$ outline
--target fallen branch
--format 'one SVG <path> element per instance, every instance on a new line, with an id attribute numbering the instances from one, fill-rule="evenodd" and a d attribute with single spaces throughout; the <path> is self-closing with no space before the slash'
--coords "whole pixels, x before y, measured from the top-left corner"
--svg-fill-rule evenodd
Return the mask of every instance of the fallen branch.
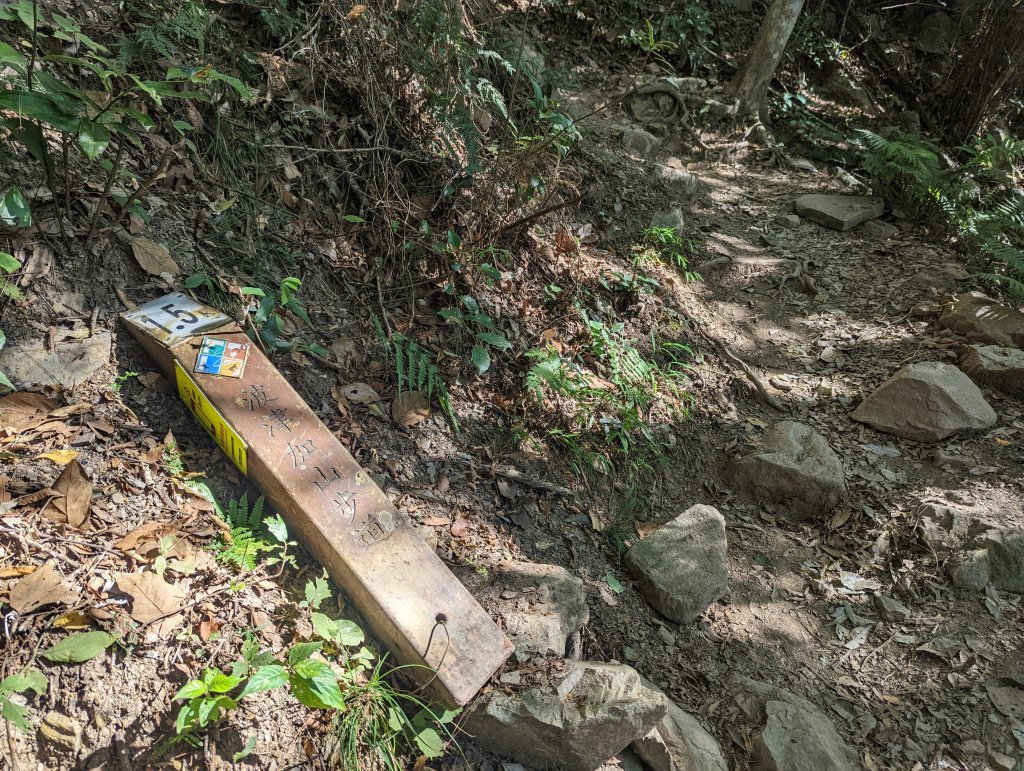
<path id="1" fill-rule="evenodd" d="M 573 495 L 572 491 L 565 487 L 533 477 L 513 468 L 507 467 L 501 467 L 493 464 L 488 468 L 493 475 L 502 477 L 546 492 L 569 497 Z M 454 458 L 458 463 L 471 466 L 475 464 L 473 458 Z"/>

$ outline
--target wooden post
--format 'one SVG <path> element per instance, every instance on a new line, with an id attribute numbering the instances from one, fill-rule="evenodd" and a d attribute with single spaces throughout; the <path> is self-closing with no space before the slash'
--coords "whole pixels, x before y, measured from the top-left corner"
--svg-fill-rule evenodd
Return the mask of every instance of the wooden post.
<path id="1" fill-rule="evenodd" d="M 196 374 L 193 370 L 203 336 L 238 342 L 251 342 L 232 322 L 198 334 L 193 331 L 227 319 L 181 294 L 174 294 L 121 315 L 128 328 L 176 386 L 185 403 L 241 471 L 260 487 L 297 537 L 357 606 L 378 638 L 389 648 L 399 663 L 413 666 L 405 671 L 428 686 L 433 695 L 451 707 L 467 704 L 513 651 L 510 641 L 322 422 L 255 345 L 251 345 L 242 378 Z M 192 333 L 181 343 L 175 337 Z"/>

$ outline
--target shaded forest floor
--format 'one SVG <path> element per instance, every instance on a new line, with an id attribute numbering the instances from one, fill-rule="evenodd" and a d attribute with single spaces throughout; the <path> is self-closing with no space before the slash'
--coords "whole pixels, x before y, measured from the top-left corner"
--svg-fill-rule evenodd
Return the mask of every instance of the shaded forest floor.
<path id="1" fill-rule="evenodd" d="M 579 208 L 560 211 L 537 228 L 531 243 L 513 249 L 496 287 L 481 289 L 496 320 L 513 316 L 520 340 L 572 340 L 570 304 L 540 301 L 550 284 L 604 303 L 634 341 L 656 335 L 694 349 L 686 392 L 659 423 L 666 439 L 665 461 L 636 479 L 583 473 L 549 442 L 524 441 L 507 393 L 518 372 L 499 355 L 489 376 L 462 376 L 451 388 L 459 432 L 440 413 L 404 428 L 374 406 L 338 398 L 340 386 L 366 381 L 388 402 L 396 393 L 392 363 L 382 360 L 370 315 L 384 312 L 427 340 L 447 340 L 436 291 L 413 299 L 400 286 L 384 292 L 337 277 L 323 260 L 303 266 L 303 298 L 314 324 L 305 334 L 331 351 L 329 367 L 311 351 L 277 355 L 274 362 L 491 613 L 501 620 L 508 600 L 490 590 L 495 564 L 507 559 L 562 565 L 586 583 L 590 619 L 574 643 L 579 658 L 628 661 L 702 722 L 737 768 L 747 762 L 751 732 L 729 695 L 728 677 L 739 673 L 787 688 L 822 707 L 868 768 L 987 768 L 994 753 L 1022 757 L 1024 742 L 985 688 L 995 682 L 1024 682 L 1024 609 L 1019 595 L 954 588 L 917 531 L 917 504 L 937 500 L 1008 527 L 1024 527 L 1024 404 L 1018 399 L 986 392 L 999 420 L 994 429 L 933 444 L 907 442 L 850 421 L 861 398 L 906 363 L 956 360 L 963 339 L 933 323 L 949 298 L 978 287 L 959 256 L 921 227 L 887 214 L 898 230 L 890 239 L 863 228 L 840 234 L 805 220 L 793 230 L 776 222 L 805 192 L 851 192 L 836 176 L 774 167 L 757 154 L 718 160 L 734 137 L 705 133 L 706 156 L 672 136 L 641 158 L 622 139 L 636 120 L 614 102 L 629 74 L 589 72 L 588 85 L 565 101 L 605 109 L 586 123 L 579 168 L 588 193 Z M 126 636 L 123 645 L 79 667 L 53 667 L 48 691 L 32 701 L 33 711 L 59 725 L 24 735 L 8 728 L 5 741 L 17 767 L 84 768 L 226 768 L 252 735 L 255 749 L 236 766 L 277 769 L 324 766 L 328 720 L 273 691 L 241 708 L 196 749 L 177 743 L 157 759 L 150 753 L 173 733 L 173 692 L 205 666 L 229 664 L 246 634 L 273 648 L 309 633 L 302 586 L 320 571 L 301 556 L 298 569 L 266 566 L 242 573 L 212 558 L 208 546 L 223 534 L 213 507 L 187 487 L 188 472 L 201 473 L 221 501 L 236 500 L 245 487 L 117 321 L 116 286 L 137 303 L 180 287 L 180 279 L 144 278 L 126 246 L 113 237 L 87 253 L 41 237 L 34 248 L 51 248 L 54 268 L 28 285 L 29 302 L 8 308 L 3 321 L 13 343 L 101 332 L 113 335 L 110 360 L 55 398 L 66 413 L 26 412 L 24 427 L 0 437 L 7 506 L 0 521 L 0 593 L 6 594 L 25 571 L 48 562 L 64 577 L 66 594 L 55 611 L 11 617 L 5 630 L 5 661 L 23 663 L 54 628 L 88 628 L 98 618 Z M 699 502 L 717 507 L 727 522 L 729 592 L 692 625 L 677 625 L 658 615 L 632 586 L 618 549 Z M 792 523 L 781 510 L 747 504 L 732 489 L 728 463 L 751 450 L 768 427 L 782 418 L 804 421 L 824 435 L 843 461 L 850 493 L 827 521 Z M 171 559 L 166 577 L 182 593 L 169 616 L 136 626 L 105 601 L 119 574 L 160 558 Z M 68 458 L 44 453 L 73 449 L 96 490 L 85 527 L 53 521 L 24 499 L 51 484 Z M 691 281 L 672 264 L 635 264 L 636 248 L 654 213 L 678 208 L 694 246 L 690 264 L 702 277 Z M 175 202 L 185 187 L 144 233 L 196 270 L 205 263 Z M 708 341 L 710 335 L 750 365 L 785 408 L 785 415 L 759 401 L 747 378 Z M 456 735 L 462 750 L 433 765 L 501 768 L 468 737 Z M 492 473 L 496 465 L 570 488 L 572 496 L 556 496 Z M 885 619 L 876 610 L 875 595 L 896 598 L 911 611 L 905 620 Z M 656 284 L 608 289 L 609 275 L 642 273 Z M 168 463 L 168 432 L 172 435 L 184 466 Z M 791 275 L 796 270 L 813 279 L 813 293 Z M 561 231 L 578 241 L 558 248 Z M 176 574 L 173 560 L 194 564 Z"/>

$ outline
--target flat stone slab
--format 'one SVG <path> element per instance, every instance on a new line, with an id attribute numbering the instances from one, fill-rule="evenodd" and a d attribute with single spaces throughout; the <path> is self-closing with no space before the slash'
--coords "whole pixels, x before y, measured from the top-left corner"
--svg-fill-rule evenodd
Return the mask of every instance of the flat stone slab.
<path id="1" fill-rule="evenodd" d="M 66 389 L 70 389 L 87 381 L 94 372 L 109 363 L 112 339 L 110 332 L 102 331 L 84 339 L 59 343 L 49 352 L 41 342 L 9 346 L 0 351 L 0 371 L 5 372 L 17 389 L 24 390 L 39 386 L 58 385 Z"/>
<path id="2" fill-rule="evenodd" d="M 1004 393 L 1024 398 L 1024 350 L 992 345 L 987 346 L 971 345 L 961 349 L 960 369 L 966 374 L 979 386 L 1000 391 Z"/>
<path id="3" fill-rule="evenodd" d="M 822 225 L 838 231 L 846 231 L 866 221 L 880 217 L 884 212 L 884 201 L 881 197 L 817 194 L 807 194 L 797 199 L 795 203 L 796 213 Z"/>

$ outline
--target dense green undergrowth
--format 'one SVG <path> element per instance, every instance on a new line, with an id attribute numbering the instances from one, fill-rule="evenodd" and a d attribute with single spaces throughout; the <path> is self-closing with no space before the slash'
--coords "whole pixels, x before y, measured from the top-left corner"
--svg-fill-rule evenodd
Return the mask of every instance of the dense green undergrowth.
<path id="1" fill-rule="evenodd" d="M 928 140 L 904 134 L 886 137 L 867 131 L 860 131 L 865 146 L 863 162 L 865 170 L 874 176 L 891 199 L 923 218 L 944 226 L 974 252 L 974 262 L 980 266 L 979 276 L 1003 290 L 1018 303 L 1024 303 L 1024 191 L 1020 185 L 1024 173 L 1024 140 L 988 134 L 957 150 L 956 159 Z"/>

